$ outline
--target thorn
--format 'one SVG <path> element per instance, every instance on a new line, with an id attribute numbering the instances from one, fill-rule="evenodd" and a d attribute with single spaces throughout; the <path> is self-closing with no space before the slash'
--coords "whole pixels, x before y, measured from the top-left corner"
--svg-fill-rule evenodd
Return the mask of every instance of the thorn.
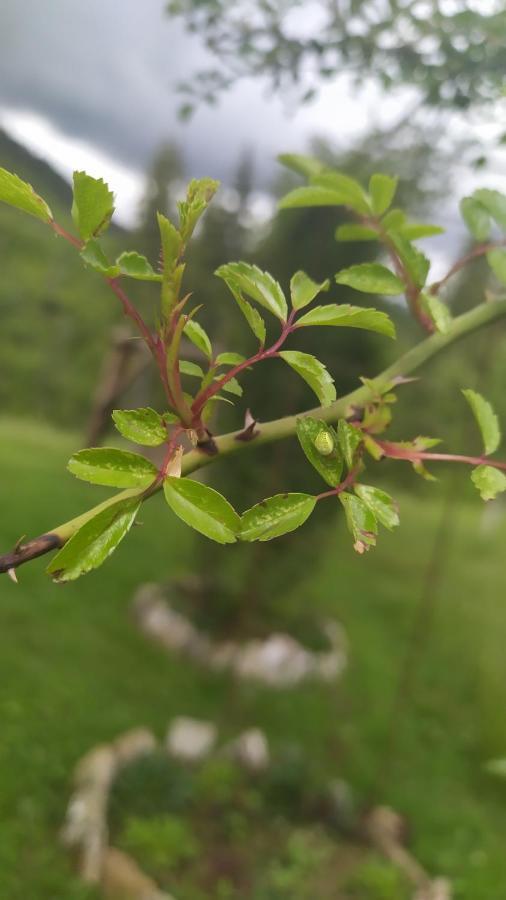
<path id="1" fill-rule="evenodd" d="M 26 533 L 17 540 L 14 546 L 13 551 L 14 553 L 18 552 L 21 547 L 23 541 L 26 537 Z"/>
<path id="2" fill-rule="evenodd" d="M 243 441 L 248 441 L 256 437 L 259 432 L 255 428 L 257 424 L 257 420 L 254 417 L 249 409 L 247 409 L 245 415 L 243 430 L 236 436 L 236 440 Z"/>
<path id="3" fill-rule="evenodd" d="M 12 581 L 16 584 L 19 584 L 15 568 L 10 568 L 7 570 L 7 574 L 11 580 Z"/>

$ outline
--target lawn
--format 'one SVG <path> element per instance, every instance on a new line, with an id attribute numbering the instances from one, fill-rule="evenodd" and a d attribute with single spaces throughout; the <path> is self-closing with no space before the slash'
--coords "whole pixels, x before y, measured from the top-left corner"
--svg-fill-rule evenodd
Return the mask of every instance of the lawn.
<path id="1" fill-rule="evenodd" d="M 69 586 L 54 586 L 44 574 L 42 559 L 20 570 L 18 588 L 3 578 L 0 583 L 0 900 L 80 900 L 96 896 L 77 884 L 56 837 L 64 814 L 72 766 L 89 747 L 133 726 L 148 725 L 161 737 L 170 717 L 179 714 L 216 718 L 226 735 L 253 724 L 264 728 L 273 739 L 300 740 L 328 772 L 350 780 L 359 803 L 387 802 L 408 817 L 413 850 L 431 871 L 453 878 L 457 900 L 499 900 L 506 897 L 506 786 L 482 771 L 485 760 L 506 754 L 506 573 L 504 569 L 505 515 L 485 521 L 481 504 L 463 486 L 465 475 L 461 473 L 451 495 L 452 531 L 443 542 L 437 532 L 449 485 L 424 485 L 418 495 L 401 497 L 401 531 L 382 536 L 378 549 L 363 559 L 354 554 L 340 518 L 307 532 L 315 548 L 307 578 L 290 582 L 290 538 L 279 542 L 279 558 L 286 587 L 279 601 L 292 617 L 310 607 L 318 615 L 332 613 L 344 622 L 351 642 L 351 664 L 343 682 L 337 687 L 308 687 L 274 694 L 259 688 L 238 686 L 167 656 L 136 633 L 127 610 L 137 584 L 191 571 L 192 535 L 168 513 L 158 497 L 143 511 L 142 523 L 102 569 Z M 0 545 L 5 549 L 24 533 L 39 534 L 98 500 L 102 494 L 64 474 L 64 462 L 79 443 L 75 436 L 6 419 L 0 425 L 1 502 Z M 433 615 L 421 619 L 413 640 L 414 617 L 435 541 L 440 557 L 429 590 Z M 398 705 L 393 706 L 408 650 L 411 662 Z"/>

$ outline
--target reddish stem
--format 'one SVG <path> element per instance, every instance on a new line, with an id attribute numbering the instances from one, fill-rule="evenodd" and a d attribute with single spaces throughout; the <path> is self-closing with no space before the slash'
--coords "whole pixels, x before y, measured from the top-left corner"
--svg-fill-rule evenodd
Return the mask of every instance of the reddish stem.
<path id="1" fill-rule="evenodd" d="M 293 324 L 296 313 L 296 310 L 292 310 L 287 321 L 283 325 L 282 330 L 278 338 L 272 346 L 266 349 L 261 347 L 259 351 L 251 357 L 233 367 L 224 375 L 219 380 L 215 381 L 204 390 L 197 395 L 192 405 L 192 411 L 194 415 L 194 422 L 198 422 L 203 408 L 210 399 L 221 391 L 224 385 L 244 370 L 257 363 L 276 356 L 278 351 L 295 327 Z"/>
<path id="2" fill-rule="evenodd" d="M 466 265 L 494 249 L 506 246 L 506 239 L 496 242 L 483 243 L 476 246 L 468 253 L 454 263 L 443 278 L 439 281 L 432 284 L 430 288 L 430 293 L 434 295 L 438 293 L 441 288 L 456 274 L 462 270 Z"/>
<path id="3" fill-rule="evenodd" d="M 506 462 L 501 462 L 492 460 L 485 456 L 476 456 L 453 454 L 438 453 L 426 451 L 419 451 L 402 447 L 386 441 L 375 440 L 381 448 L 385 456 L 388 458 L 405 460 L 410 462 L 425 461 L 430 461 L 453 462 L 471 465 L 487 465 L 502 470 L 506 470 Z"/>
<path id="4" fill-rule="evenodd" d="M 358 465 L 351 469 L 345 479 L 336 487 L 317 495 L 317 501 L 333 496 L 337 496 L 345 491 L 354 484 L 356 478 L 359 473 L 360 468 Z"/>

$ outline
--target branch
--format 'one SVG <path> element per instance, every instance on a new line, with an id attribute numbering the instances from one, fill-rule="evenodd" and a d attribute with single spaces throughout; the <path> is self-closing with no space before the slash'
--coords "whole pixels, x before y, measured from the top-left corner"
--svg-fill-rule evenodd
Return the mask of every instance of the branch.
<path id="1" fill-rule="evenodd" d="M 249 441 L 243 441 L 244 429 L 214 438 L 213 454 L 198 448 L 185 453 L 182 462 L 182 476 L 187 475 L 224 456 L 244 451 L 247 447 L 267 444 L 292 436 L 296 433 L 297 420 L 303 415 L 310 415 L 331 423 L 348 416 L 357 408 L 361 408 L 373 399 L 372 390 L 364 385 L 329 405 L 257 425 L 255 436 Z M 461 338 L 494 321 L 506 316 L 506 298 L 483 304 L 453 320 L 451 328 L 444 334 L 433 334 L 406 353 L 373 380 L 377 391 L 397 377 L 407 375 L 416 370 L 441 351 Z M 17 547 L 12 551 L 0 557 L 0 573 L 15 570 L 18 566 L 51 550 L 62 546 L 87 522 L 103 510 L 123 499 L 141 496 L 146 499 L 159 491 L 162 485 L 156 482 L 149 490 L 129 489 L 116 494 L 79 516 L 53 529 L 48 533 Z"/>

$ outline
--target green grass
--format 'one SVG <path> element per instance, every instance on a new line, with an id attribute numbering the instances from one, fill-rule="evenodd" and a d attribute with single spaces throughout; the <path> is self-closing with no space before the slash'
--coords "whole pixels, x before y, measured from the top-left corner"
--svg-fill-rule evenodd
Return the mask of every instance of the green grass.
<path id="1" fill-rule="evenodd" d="M 351 643 L 351 666 L 342 684 L 324 687 L 307 686 L 292 692 L 271 693 L 252 686 L 241 686 L 165 655 L 138 635 L 127 613 L 132 593 L 141 581 L 166 579 L 191 569 L 192 535 L 167 512 L 160 497 L 150 502 L 141 516 L 143 522 L 102 569 L 69 586 L 54 586 L 44 574 L 43 559 L 19 570 L 20 587 L 0 579 L 0 898 L 10 900 L 80 900 L 96 896 L 77 884 L 58 841 L 73 764 L 96 742 L 108 740 L 127 728 L 145 724 L 162 736 L 169 718 L 181 714 L 216 718 L 226 735 L 255 724 L 265 728 L 273 739 L 300 740 L 328 772 L 351 780 L 360 802 L 378 801 L 391 804 L 409 819 L 414 850 L 431 871 L 454 878 L 457 900 L 499 900 L 506 897 L 506 787 L 482 772 L 485 759 L 506 754 L 506 655 L 504 651 L 506 628 L 504 549 L 506 519 L 488 534 L 481 527 L 482 505 L 461 488 L 466 476 L 459 475 L 453 528 L 443 558 L 432 623 L 416 637 L 417 658 L 408 698 L 395 718 L 390 765 L 383 762 L 392 704 L 442 506 L 444 489 L 429 484 L 416 498 L 401 497 L 401 529 L 396 535 L 382 534 L 378 549 L 363 559 L 354 555 L 340 519 L 306 532 L 314 547 L 306 578 L 290 579 L 290 538 L 280 542 L 276 577 L 287 584 L 278 602 L 293 616 L 311 607 L 316 615 L 331 613 L 344 621 Z M 24 533 L 37 534 L 83 510 L 102 494 L 64 474 L 64 462 L 79 443 L 75 436 L 13 421 L 0 422 L 1 503 L 0 546 L 5 549 Z M 224 566 L 233 549 L 217 550 L 216 563 Z"/>

